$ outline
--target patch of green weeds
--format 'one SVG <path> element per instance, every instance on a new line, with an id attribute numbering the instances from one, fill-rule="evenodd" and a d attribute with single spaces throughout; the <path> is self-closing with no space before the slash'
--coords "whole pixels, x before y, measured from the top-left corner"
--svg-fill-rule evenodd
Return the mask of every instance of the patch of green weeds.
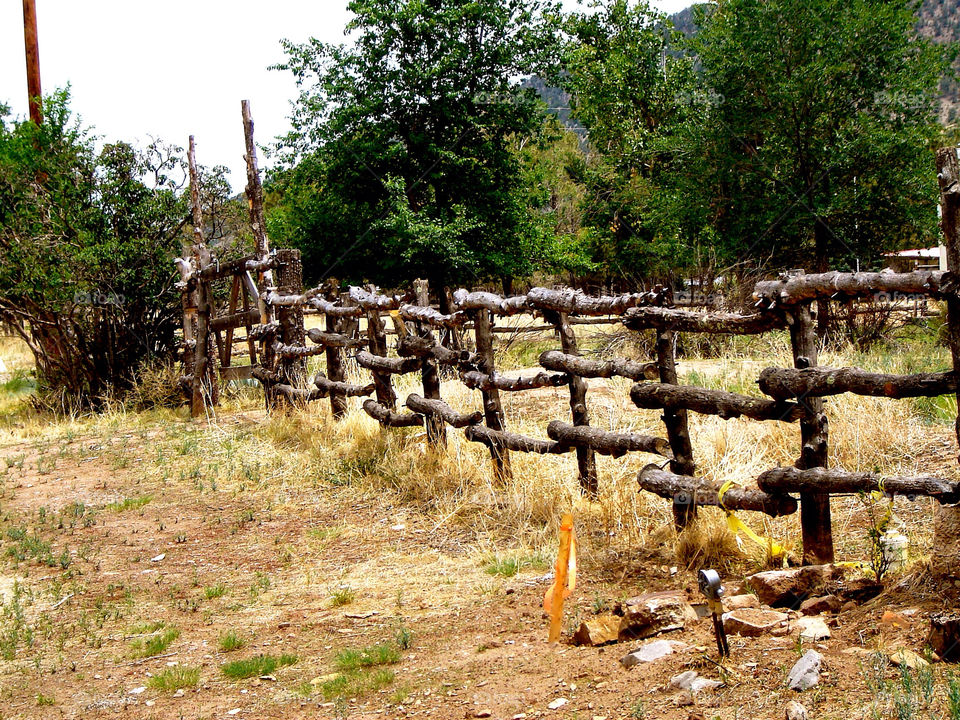
<path id="1" fill-rule="evenodd" d="M 259 655 L 254 657 L 227 663 L 221 666 L 221 670 L 224 675 L 233 679 L 243 679 L 271 674 L 281 667 L 292 665 L 299 661 L 296 655 L 284 654 L 278 657 L 270 655 Z"/>

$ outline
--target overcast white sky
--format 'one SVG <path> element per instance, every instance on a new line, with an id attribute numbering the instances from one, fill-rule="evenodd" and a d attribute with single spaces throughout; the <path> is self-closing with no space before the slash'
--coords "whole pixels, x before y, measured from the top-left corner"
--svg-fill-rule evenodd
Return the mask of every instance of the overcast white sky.
<path id="1" fill-rule="evenodd" d="M 166 0 L 157 3 L 140 0 L 37 0 L 41 72 L 44 93 L 71 83 L 74 110 L 106 140 L 148 141 L 151 135 L 186 147 L 189 134 L 196 135 L 198 161 L 205 165 L 227 165 L 235 191 L 245 184 L 240 100 L 251 100 L 258 144 L 265 144 L 288 129 L 287 114 L 296 90 L 289 74 L 266 69 L 284 58 L 278 42 L 284 37 L 300 42 L 312 36 L 326 42 L 342 42 L 347 0 Z M 22 4 L 17 0 L 0 1 L 0 103 L 9 104 L 15 115 L 26 116 L 26 78 L 23 41 Z M 687 6 L 692 0 L 655 0 L 650 4 L 671 14 Z M 576 7 L 576 0 L 563 0 L 568 8 Z"/>

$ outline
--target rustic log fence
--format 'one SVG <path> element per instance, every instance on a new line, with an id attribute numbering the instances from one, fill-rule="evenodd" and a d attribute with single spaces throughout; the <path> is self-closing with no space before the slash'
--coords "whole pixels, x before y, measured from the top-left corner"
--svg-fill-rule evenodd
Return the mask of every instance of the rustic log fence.
<path id="1" fill-rule="evenodd" d="M 363 398 L 362 409 L 385 428 L 425 427 L 429 445 L 440 451 L 447 445 L 447 426 L 489 449 L 497 480 L 511 476 L 510 452 L 576 455 L 580 487 L 588 498 L 598 497 L 597 453 L 617 457 L 641 452 L 661 459 L 638 473 L 639 488 L 673 500 L 676 524 L 683 528 L 703 505 L 779 516 L 800 511 L 804 562 L 830 562 L 834 559 L 829 495 L 882 490 L 888 494 L 927 495 L 944 504 L 960 500 L 960 483 L 938 478 L 887 477 L 827 467 L 828 421 L 821 398 L 842 393 L 900 398 L 957 393 L 960 358 L 960 316 L 955 266 L 947 272 L 795 274 L 756 284 L 754 312 L 734 313 L 674 307 L 669 288 L 597 298 L 569 289 L 532 288 L 527 294 L 504 298 L 490 292 L 459 290 L 452 294 L 452 312 L 447 315 L 430 306 L 427 282 L 418 280 L 404 295 L 385 295 L 372 288 L 353 287 L 342 295 L 329 285 L 302 291 L 300 254 L 295 250 L 270 251 L 263 229 L 263 211 L 249 109 L 244 103 L 244 126 L 247 138 L 248 192 L 257 253 L 219 266 L 198 238 L 192 257 L 181 260 L 185 348 L 195 416 L 204 413 L 203 399 L 215 403 L 216 362 L 222 379 L 253 377 L 263 383 L 268 409 L 329 399 L 333 418 L 344 418 L 350 398 Z M 953 369 L 947 372 L 906 375 L 869 373 L 855 368 L 832 369 L 817 366 L 816 302 L 906 294 L 947 301 Z M 697 475 L 688 425 L 688 413 L 798 424 L 801 442 L 793 468 L 775 468 L 760 475 L 753 487 L 721 488 Z M 678 384 L 675 354 L 678 333 L 755 334 L 788 329 L 795 367 L 764 369 L 757 382 L 765 398 Z M 590 427 L 587 378 L 624 377 L 634 382 L 629 394 L 636 407 L 662 410 L 666 438 Z M 513 377 L 498 374 L 495 359 L 497 320 L 521 314 L 541 317 L 555 333 L 559 347 L 540 354 L 538 374 Z M 545 440 L 508 431 L 500 393 L 567 386 L 571 418 L 548 423 Z M 578 320 L 624 324 L 631 331 L 654 331 L 656 357 L 645 363 L 627 359 L 593 360 L 581 356 L 574 327 Z M 480 391 L 482 407 L 464 414 L 453 409 L 441 397 L 440 368 L 451 368 L 466 387 Z M 423 390 L 398 403 L 393 376 L 419 373 Z M 230 303 L 219 316 L 210 302 L 212 282 L 232 280 Z M 346 383 L 344 367 L 349 356 L 372 380 L 363 385 Z M 250 364 L 237 369 L 230 364 L 233 343 L 248 343 Z M 324 356 L 327 370 L 306 381 L 306 359 Z M 323 315 L 325 329 L 304 330 L 304 315 Z M 391 349 L 385 317 L 389 318 L 396 341 Z M 472 349 L 461 344 L 461 336 L 472 332 Z M 948 246 L 957 244 L 956 234 L 946 233 Z M 944 190 L 945 201 L 960 202 Z M 245 338 L 232 335 L 242 326 Z"/>

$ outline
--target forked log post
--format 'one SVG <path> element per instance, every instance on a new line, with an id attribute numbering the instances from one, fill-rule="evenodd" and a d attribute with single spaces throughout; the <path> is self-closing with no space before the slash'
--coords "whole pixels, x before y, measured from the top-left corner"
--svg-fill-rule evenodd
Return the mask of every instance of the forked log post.
<path id="1" fill-rule="evenodd" d="M 383 375 L 406 374 L 418 371 L 421 366 L 421 360 L 415 357 L 405 358 L 397 358 L 378 356 L 366 351 L 359 351 L 355 357 L 358 364 L 362 367 L 372 371 Z"/>
<path id="2" fill-rule="evenodd" d="M 636 433 L 622 432 L 611 432 L 588 426 L 575 426 L 559 421 L 551 421 L 547 427 L 547 436 L 565 446 L 589 448 L 600 454 L 616 457 L 620 457 L 630 452 L 644 452 L 671 458 L 672 454 L 668 440 Z"/>
<path id="3" fill-rule="evenodd" d="M 793 467 L 779 467 L 762 473 L 757 479 L 757 486 L 767 493 L 849 494 L 881 491 L 888 495 L 903 495 L 912 499 L 916 496 L 927 496 L 935 498 L 943 505 L 960 501 L 960 482 L 952 482 L 944 479 L 925 476 L 910 477 L 902 476 L 885 476 L 864 472 L 848 472 L 840 469 L 812 468 L 804 471 Z"/>
<path id="4" fill-rule="evenodd" d="M 617 296 L 608 296 L 594 297 L 586 295 L 581 291 L 567 288 L 559 290 L 537 287 L 530 290 L 527 295 L 527 301 L 530 306 L 569 315 L 585 315 L 592 316 L 619 315 L 629 308 L 659 302 L 663 292 L 629 293 Z"/>
<path id="5" fill-rule="evenodd" d="M 446 403 L 441 400 L 424 398 L 416 394 L 410 394 L 407 399 L 405 404 L 412 411 L 425 416 L 433 416 L 455 428 L 463 428 L 480 423 L 483 419 L 483 413 L 479 411 L 463 414 L 456 412 Z"/>
<path id="6" fill-rule="evenodd" d="M 441 384 L 437 362 L 432 356 L 426 356 L 421 359 L 421 377 L 425 400 L 440 402 L 441 398 L 440 388 Z M 447 439 L 444 419 L 439 412 L 431 412 L 425 416 L 426 420 L 426 432 L 428 445 L 435 447 L 445 447 Z M 413 286 L 417 304 L 423 308 L 429 308 L 429 288 L 427 279 L 415 279 Z M 428 326 L 423 320 L 415 322 L 420 338 L 434 345 L 438 344 Z"/>
<path id="7" fill-rule="evenodd" d="M 424 417 L 418 414 L 398 413 L 388 408 L 372 399 L 369 399 L 363 402 L 362 406 L 365 412 L 371 417 L 379 422 L 383 426 L 395 428 L 423 426 L 424 422 Z"/>
<path id="8" fill-rule="evenodd" d="M 480 308 L 473 311 L 478 373 L 490 382 L 479 381 L 486 427 L 492 432 L 503 433 L 505 429 L 504 415 L 500 395 L 500 387 L 488 380 L 496 376 L 493 327 L 496 318 L 488 308 Z M 504 483 L 512 477 L 512 469 L 509 453 L 509 444 L 487 442 L 494 466 L 494 477 L 500 483 Z M 467 386 L 472 387 L 465 379 Z"/>
<path id="9" fill-rule="evenodd" d="M 467 440 L 481 443 L 492 449 L 496 448 L 521 452 L 541 454 L 563 454 L 571 451 L 573 447 L 562 445 L 554 441 L 546 441 L 504 431 L 497 431 L 481 425 L 474 425 L 466 428 L 465 435 Z"/>
<path id="10" fill-rule="evenodd" d="M 565 374 L 549 374 L 541 372 L 531 376 L 519 377 L 506 377 L 495 374 L 491 376 L 477 371 L 467 371 L 460 374 L 461 380 L 468 388 L 486 390 L 500 390 L 510 392 L 522 391 L 546 387 L 560 387 L 569 383 L 569 376 Z"/>
<path id="11" fill-rule="evenodd" d="M 337 397 L 361 397 L 371 395 L 375 390 L 375 385 L 371 383 L 365 386 L 357 385 L 336 380 L 329 378 L 321 372 L 318 372 L 313 379 L 313 384 L 324 393 L 324 396 Z"/>
<path id="12" fill-rule="evenodd" d="M 327 314 L 324 319 L 326 331 L 320 339 L 324 340 L 326 367 L 326 376 L 318 373 L 313 383 L 323 390 L 325 383 L 329 383 L 326 390 L 329 395 L 332 415 L 335 420 L 339 420 L 346 416 L 348 408 L 347 395 L 336 386 L 342 385 L 345 378 L 341 348 L 362 346 L 362 341 L 358 339 L 354 340 L 341 334 L 344 324 L 344 319 Z M 318 338 L 313 328 L 307 333 L 312 342 L 317 342 Z M 328 341 L 333 337 L 344 340 L 343 344 L 335 344 Z M 368 390 L 359 394 L 367 395 L 373 388 Z M 363 391 L 367 388 L 357 388 Z"/>
<path id="13" fill-rule="evenodd" d="M 367 329 L 369 353 L 359 352 L 356 358 L 359 365 L 372 371 L 376 390 L 377 403 L 392 410 L 396 407 L 396 394 L 392 386 L 391 377 L 391 370 L 380 365 L 378 361 L 386 359 L 387 349 L 386 332 L 378 310 L 373 307 L 366 311 L 367 319 Z M 360 357 L 370 361 L 370 365 L 364 365 Z M 354 301 L 359 303 L 358 299 L 351 294 Z M 412 370 L 403 370 L 404 373 Z"/>
<path id="14" fill-rule="evenodd" d="M 549 350 L 542 353 L 539 357 L 539 364 L 546 369 L 587 378 L 610 378 L 616 376 L 625 377 L 637 381 L 657 379 L 659 374 L 657 364 L 652 362 L 648 363 L 641 363 L 621 358 L 615 358 L 604 361 L 597 361 L 589 360 L 579 356 L 569 355 L 553 350 Z"/>
<path id="15" fill-rule="evenodd" d="M 792 514 L 797 511 L 797 501 L 788 495 L 770 494 L 757 489 L 749 489 L 732 486 L 723 494 L 721 506 L 719 492 L 720 488 L 704 479 L 680 475 L 660 469 L 658 465 L 647 465 L 638 475 L 639 488 L 673 501 L 675 508 L 679 507 L 682 513 L 687 507 L 708 506 L 722 507 L 728 510 L 745 510 L 761 512 L 774 517 Z"/>
<path id="16" fill-rule="evenodd" d="M 819 299 L 840 299 L 870 297 L 887 302 L 903 299 L 911 299 L 918 295 L 938 295 L 941 290 L 941 282 L 946 279 L 941 271 L 917 271 L 906 273 L 878 272 L 848 273 L 832 271 L 824 273 L 796 275 L 784 280 L 762 281 L 755 284 L 754 297 L 759 300 L 785 306 L 795 305 Z"/>
<path id="17" fill-rule="evenodd" d="M 638 407 L 648 409 L 663 409 L 672 411 L 689 410 L 702 414 L 713 415 L 728 419 L 744 416 L 756 420 L 774 420 L 786 422 L 795 422 L 804 416 L 804 409 L 797 403 L 756 398 L 719 390 L 715 390 L 692 386 L 683 386 L 660 383 L 637 383 L 631 388 L 630 397 Z"/>
<path id="18" fill-rule="evenodd" d="M 953 372 L 960 378 L 960 298 L 957 293 L 956 280 L 960 272 L 960 173 L 956 147 L 938 149 L 936 158 L 941 200 L 941 224 L 946 252 L 946 263 L 953 290 L 947 294 L 947 336 L 951 352 Z M 934 574 L 946 579 L 956 580 L 960 573 L 960 506 L 949 507 L 940 505 L 935 509 L 934 528 L 934 547 L 931 566 Z M 958 402 L 958 416 L 955 423 L 955 435 L 960 444 L 960 388 L 956 395 Z"/>
<path id="19" fill-rule="evenodd" d="M 801 369 L 771 368 L 763 369 L 758 380 L 759 389 L 766 394 L 779 399 L 798 397 L 820 397 L 850 392 L 858 395 L 897 398 L 946 395 L 957 391 L 956 375 L 952 371 L 903 375 L 874 373 L 855 368 L 839 368 L 813 367 Z"/>
<path id="20" fill-rule="evenodd" d="M 744 335 L 759 334 L 786 327 L 786 321 L 780 313 L 768 312 L 747 315 L 721 312 L 700 312 L 673 308 L 653 307 L 632 308 L 623 315 L 622 322 L 628 328 L 635 331 L 651 329 L 713 334 L 735 334 Z"/>
<path id="21" fill-rule="evenodd" d="M 801 523 L 803 542 L 803 563 L 808 564 L 826 564 L 834 561 L 830 499 L 828 494 L 801 492 Z M 828 420 L 823 410 L 823 400 L 817 397 L 807 397 L 802 404 L 804 416 L 800 421 L 802 451 L 795 465 L 798 469 L 806 470 L 827 465 Z M 816 366 L 818 351 L 815 330 L 815 317 L 810 303 L 799 305 L 790 312 L 790 334 L 795 368 L 800 369 Z"/>
<path id="22" fill-rule="evenodd" d="M 214 311 L 212 287 L 209 281 L 199 280 L 196 285 L 196 332 L 193 362 L 193 382 L 191 400 L 191 417 L 200 417 L 204 415 L 206 402 L 213 406 L 219 404 L 219 389 L 216 352 L 212 338 L 212 323 Z M 202 269 L 211 263 L 211 255 L 204 242 L 202 209 L 200 202 L 199 178 L 196 164 L 194 139 L 191 135 L 189 139 L 188 159 L 190 179 L 190 191 L 193 226 L 193 242 L 192 251 L 195 268 Z"/>
<path id="23" fill-rule="evenodd" d="M 663 408 L 663 420 L 673 455 L 669 465 L 672 472 L 678 475 L 692 476 L 695 470 L 693 455 L 688 426 L 688 414 L 686 409 L 681 407 Z M 658 369 L 661 383 L 676 386 L 678 382 L 674 352 L 674 330 L 657 327 L 656 334 L 656 348 Z M 691 502 L 686 504 L 675 501 L 673 505 L 674 520 L 677 528 L 682 529 L 697 516 L 696 505 Z"/>
<path id="24" fill-rule="evenodd" d="M 293 294 L 302 293 L 302 264 L 300 251 L 295 249 L 282 249 L 275 252 L 277 263 L 276 281 L 278 285 L 278 292 Z M 277 318 L 279 325 L 279 339 L 283 345 L 305 347 L 304 317 L 302 307 L 284 307 L 277 310 Z M 306 384 L 306 356 L 281 357 L 281 373 L 292 387 L 301 387 Z"/>
<path id="25" fill-rule="evenodd" d="M 576 447 L 580 486 L 582 492 L 592 499 L 598 498 L 598 479 L 594 451 L 586 447 Z M 589 426 L 589 417 L 586 402 L 587 385 L 584 379 L 576 375 L 570 375 L 569 385 L 570 391 L 570 402 L 573 424 L 577 426 Z M 578 356 L 577 339 L 567 313 L 544 310 L 544 317 L 555 326 L 561 341 L 562 352 L 567 355 Z"/>

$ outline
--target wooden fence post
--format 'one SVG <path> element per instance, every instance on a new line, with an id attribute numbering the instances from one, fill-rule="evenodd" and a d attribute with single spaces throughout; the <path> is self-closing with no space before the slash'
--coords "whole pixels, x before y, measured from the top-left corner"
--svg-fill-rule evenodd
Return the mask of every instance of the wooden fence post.
<path id="1" fill-rule="evenodd" d="M 366 311 L 368 341 L 370 353 L 376 356 L 387 357 L 387 344 L 385 328 L 378 311 L 374 306 Z M 375 386 L 375 391 L 378 404 L 392 410 L 396 408 L 396 394 L 392 386 L 390 374 L 373 371 L 372 373 Z M 374 286 L 369 286 L 370 293 L 376 294 L 377 290 Z"/>
<path id="2" fill-rule="evenodd" d="M 481 308 L 473 313 L 475 329 L 476 350 L 479 371 L 491 377 L 496 373 L 495 364 L 493 326 L 496 317 L 488 310 Z M 481 391 L 486 426 L 497 433 L 505 430 L 504 417 L 499 390 L 492 387 Z M 512 477 L 509 449 L 492 443 L 490 449 L 496 481 L 502 484 Z"/>
<path id="3" fill-rule="evenodd" d="M 695 468 L 688 425 L 688 411 L 683 408 L 665 408 L 662 417 L 674 458 L 670 462 L 670 471 L 678 475 L 693 476 Z M 674 330 L 656 329 L 656 343 L 657 365 L 661 383 L 678 385 L 674 348 Z M 697 514 L 696 498 L 676 496 L 673 500 L 673 511 L 675 524 L 678 529 L 684 529 Z"/>
<path id="4" fill-rule="evenodd" d="M 800 509 L 803 544 L 803 563 L 808 564 L 821 564 L 834 562 L 830 497 L 827 493 L 801 493 L 801 505 Z M 802 397 L 797 399 L 806 411 L 800 422 L 802 451 L 795 465 L 800 470 L 827 466 L 828 419 L 823 410 L 823 400 L 819 397 Z M 799 369 L 816 366 L 818 356 L 815 317 L 811 303 L 804 303 L 789 313 L 791 342 L 795 367 Z"/>
<path id="5" fill-rule="evenodd" d="M 329 380 L 336 382 L 341 382 L 345 381 L 344 367 L 341 348 L 329 346 L 325 349 L 326 363 L 326 374 Z M 346 395 L 342 393 L 330 392 L 330 399 L 331 409 L 334 419 L 339 420 L 346 416 L 348 407 Z M 325 318 L 325 326 L 328 333 L 342 333 L 346 325 L 344 320 L 328 314 Z M 329 296 L 331 302 L 335 301 L 337 295 L 332 291 Z M 340 294 L 341 300 L 345 296 Z"/>
<path id="6" fill-rule="evenodd" d="M 947 271 L 953 275 L 950 291 L 947 295 L 947 316 L 948 336 L 954 373 L 960 372 L 960 300 L 957 276 L 960 272 L 960 170 L 958 166 L 957 149 L 952 147 L 938 149 L 936 161 L 941 198 L 941 226 L 946 252 Z M 960 505 L 946 506 L 937 503 L 934 510 L 934 536 L 932 560 L 932 571 L 939 577 L 957 579 L 960 575 Z M 955 433 L 960 447 L 960 389 L 957 390 L 958 416 L 955 422 Z"/>
<path id="7" fill-rule="evenodd" d="M 421 368 L 422 381 L 425 400 L 441 400 L 441 386 L 437 361 L 432 357 L 428 356 L 423 358 Z M 447 438 L 444 420 L 432 412 L 425 416 L 426 426 L 426 432 L 428 444 L 434 447 L 445 447 Z M 418 279 L 413 282 L 417 304 L 422 307 L 429 307 L 429 287 L 427 279 Z M 420 337 L 428 339 L 435 345 L 435 339 L 427 324 L 417 323 Z"/>
<path id="8" fill-rule="evenodd" d="M 282 295 L 298 295 L 303 293 L 301 251 L 294 249 L 282 249 L 276 251 L 277 269 L 277 292 Z M 306 341 L 304 324 L 303 308 L 295 307 L 280 307 L 277 311 L 277 319 L 279 326 L 279 338 L 284 345 L 304 346 Z M 304 387 L 306 379 L 306 357 L 284 359 L 280 360 L 281 370 L 280 374 L 286 383 L 296 388 Z"/>

